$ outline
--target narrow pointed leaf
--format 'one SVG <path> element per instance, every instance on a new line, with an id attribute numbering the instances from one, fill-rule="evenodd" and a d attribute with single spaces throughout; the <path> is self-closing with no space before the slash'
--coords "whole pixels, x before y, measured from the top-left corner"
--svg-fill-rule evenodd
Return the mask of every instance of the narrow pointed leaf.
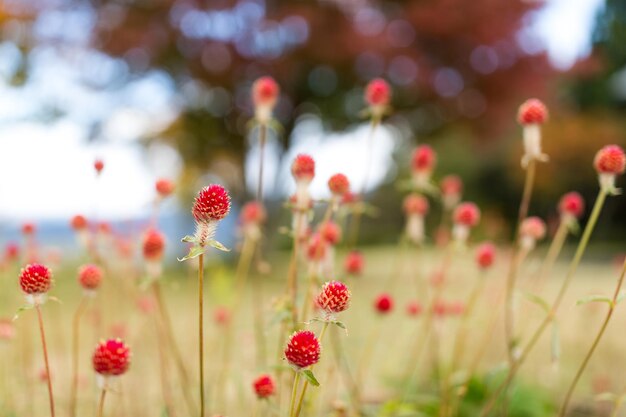
<path id="1" fill-rule="evenodd" d="M 312 371 L 307 369 L 308 370 L 303 370 L 302 373 L 304 376 L 309 382 L 311 384 L 317 387 L 318 386 L 320 386 L 320 384 L 315 377 Z"/>
<path id="2" fill-rule="evenodd" d="M 189 243 L 196 243 L 196 238 L 193 236 L 187 235 L 182 238 L 182 242 Z"/>
<path id="3" fill-rule="evenodd" d="M 191 248 L 189 252 L 185 257 L 179 259 L 177 260 L 181 262 L 186 260 L 195 258 L 202 254 L 204 252 L 204 248 L 199 246 L 195 246 Z"/>
<path id="4" fill-rule="evenodd" d="M 548 314 L 550 310 L 550 306 L 548 302 L 541 297 L 537 295 L 533 294 L 529 292 L 523 292 L 524 297 L 528 299 L 530 301 L 542 308 Z"/>
<path id="5" fill-rule="evenodd" d="M 609 297 L 605 296 L 597 295 L 592 295 L 581 299 L 577 301 L 576 305 L 580 305 L 585 304 L 592 302 L 604 302 L 610 305 L 612 301 Z"/>
<path id="6" fill-rule="evenodd" d="M 18 319 L 22 312 L 32 309 L 34 307 L 31 305 L 26 305 L 19 308 L 18 309 L 15 314 L 12 320 L 14 321 Z"/>
<path id="7" fill-rule="evenodd" d="M 207 242 L 210 246 L 221 251 L 228 252 L 231 250 L 227 248 L 224 245 L 219 242 L 215 240 L 211 240 Z"/>

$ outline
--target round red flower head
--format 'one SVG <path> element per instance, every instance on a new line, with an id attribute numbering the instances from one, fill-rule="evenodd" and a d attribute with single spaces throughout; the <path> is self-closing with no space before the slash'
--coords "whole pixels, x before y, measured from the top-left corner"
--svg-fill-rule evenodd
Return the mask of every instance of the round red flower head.
<path id="1" fill-rule="evenodd" d="M 292 174 L 296 181 L 297 182 L 301 182 L 310 183 L 315 175 L 315 162 L 311 156 L 304 154 L 297 155 L 292 164 L 291 169 Z"/>
<path id="2" fill-rule="evenodd" d="M 480 220 L 480 211 L 476 204 L 469 202 L 464 202 L 459 205 L 455 210 L 453 214 L 454 223 L 462 225 L 469 227 L 473 227 L 477 225 Z"/>
<path id="3" fill-rule="evenodd" d="M 404 210 L 407 215 L 414 215 L 425 216 L 428 212 L 429 208 L 429 204 L 428 200 L 424 197 L 417 194 L 413 193 L 404 198 L 403 206 Z"/>
<path id="4" fill-rule="evenodd" d="M 88 225 L 87 221 L 85 217 L 81 215 L 76 215 L 74 216 L 73 216 L 70 223 L 73 230 L 78 231 L 84 230 L 86 229 Z"/>
<path id="5" fill-rule="evenodd" d="M 19 283 L 23 292 L 29 295 L 37 295 L 47 293 L 52 287 L 53 283 L 52 274 L 49 268 L 40 264 L 35 263 L 28 265 L 22 269 L 19 278 Z"/>
<path id="6" fill-rule="evenodd" d="M 417 301 L 412 301 L 408 303 L 406 307 L 406 311 L 409 316 L 416 316 L 420 315 L 423 310 L 423 308 L 421 304 Z"/>
<path id="7" fill-rule="evenodd" d="M 517 118 L 518 122 L 522 125 L 537 124 L 542 124 L 546 122 L 548 117 L 548 111 L 545 105 L 540 100 L 536 99 L 529 99 L 519 106 Z"/>
<path id="8" fill-rule="evenodd" d="M 230 310 L 226 307 L 222 306 L 217 306 L 219 307 L 216 307 L 213 313 L 214 313 L 214 319 L 215 323 L 219 325 L 223 325 L 227 324 L 230 320 L 231 316 Z"/>
<path id="9" fill-rule="evenodd" d="M 252 98 L 255 107 L 264 106 L 273 108 L 277 102 L 280 91 L 280 87 L 272 77 L 268 76 L 264 76 L 256 79 L 252 86 Z"/>
<path id="10" fill-rule="evenodd" d="M 104 340 L 99 343 L 94 352 L 92 359 L 94 370 L 99 374 L 105 376 L 116 376 L 124 374 L 130 366 L 131 354 L 129 347 L 125 345 L 121 339 L 110 339 L 105 341 Z"/>
<path id="11" fill-rule="evenodd" d="M 362 273 L 364 265 L 364 260 L 363 256 L 359 251 L 353 250 L 346 256 L 344 263 L 344 268 L 347 274 L 352 275 L 359 275 Z"/>
<path id="12" fill-rule="evenodd" d="M 259 224 L 263 223 L 266 219 L 267 215 L 265 209 L 263 205 L 257 201 L 251 201 L 244 204 L 241 210 L 240 219 L 243 224 Z"/>
<path id="13" fill-rule="evenodd" d="M 98 175 L 101 173 L 104 167 L 104 163 L 101 159 L 97 159 L 94 161 L 94 165 L 93 165 L 95 170 Z"/>
<path id="14" fill-rule="evenodd" d="M 440 184 L 442 196 L 443 203 L 446 209 L 451 210 L 460 202 L 462 194 L 463 189 L 463 185 L 462 181 L 458 176 L 454 175 L 447 175 L 442 179 Z"/>
<path id="15" fill-rule="evenodd" d="M 265 399 L 273 395 L 275 391 L 275 384 L 273 379 L 269 374 L 264 374 L 259 376 L 254 380 L 253 385 L 254 391 L 259 399 Z"/>
<path id="16" fill-rule="evenodd" d="M 342 197 L 349 192 L 350 188 L 350 184 L 348 178 L 343 174 L 340 173 L 332 175 L 328 181 L 328 186 L 330 190 L 333 195 L 338 197 Z"/>
<path id="17" fill-rule="evenodd" d="M 341 312 L 347 309 L 349 306 L 351 294 L 348 288 L 344 283 L 337 281 L 330 281 L 325 283 L 321 291 L 316 298 L 317 305 L 328 314 L 337 313 Z"/>
<path id="18" fill-rule="evenodd" d="M 78 271 L 78 282 L 84 289 L 88 291 L 92 291 L 96 290 L 99 286 L 103 276 L 102 269 L 95 265 L 89 264 L 80 267 Z"/>
<path id="19" fill-rule="evenodd" d="M 197 196 L 192 211 L 192 213 L 197 223 L 208 223 L 222 220 L 229 213 L 231 205 L 230 197 L 228 191 L 220 185 L 216 184 L 211 184 L 200 191 Z"/>
<path id="20" fill-rule="evenodd" d="M 172 194 L 175 190 L 175 186 L 173 182 L 168 179 L 162 178 L 156 181 L 155 185 L 155 189 L 158 194 L 161 198 L 165 198 Z"/>
<path id="21" fill-rule="evenodd" d="M 617 176 L 623 174 L 626 168 L 626 156 L 622 148 L 616 145 L 608 145 L 598 151 L 594 159 L 594 166 L 599 176 L 599 180 L 601 188 L 611 194 L 618 194 L 618 191 L 615 187 L 615 181 Z"/>
<path id="22" fill-rule="evenodd" d="M 486 242 L 479 245 L 476 250 L 475 259 L 477 264 L 479 268 L 484 270 L 490 268 L 493 264 L 495 256 L 495 247 L 491 242 Z"/>
<path id="23" fill-rule="evenodd" d="M 533 249 L 537 241 L 543 239 L 546 234 L 546 225 L 544 221 L 538 217 L 533 216 L 528 218 L 524 219 L 520 225 L 520 240 L 522 247 L 528 250 Z"/>
<path id="24" fill-rule="evenodd" d="M 576 192 L 569 192 L 562 196 L 559 202 L 558 208 L 561 216 L 567 216 L 574 219 L 579 218 L 584 214 L 585 205 L 584 200 L 580 194 Z"/>
<path id="25" fill-rule="evenodd" d="M 413 153 L 412 158 L 412 168 L 414 172 L 426 172 L 431 173 L 434 169 L 436 162 L 436 155 L 433 149 L 428 145 L 421 145 L 416 148 Z"/>
<path id="26" fill-rule="evenodd" d="M 327 244 L 321 237 L 319 233 L 316 233 L 310 238 L 307 250 L 307 256 L 310 261 L 321 261 L 325 258 L 327 247 L 326 249 Z"/>
<path id="27" fill-rule="evenodd" d="M 301 330 L 293 333 L 290 338 L 284 351 L 285 357 L 290 364 L 298 368 L 305 368 L 315 364 L 320 360 L 321 349 L 319 341 L 313 332 L 306 330 Z"/>
<path id="28" fill-rule="evenodd" d="M 143 243 L 143 255 L 146 260 L 158 261 L 162 259 L 165 247 L 165 238 L 162 233 L 155 229 L 149 229 L 144 236 Z"/>
<path id="29" fill-rule="evenodd" d="M 390 103 L 391 95 L 391 89 L 388 83 L 380 77 L 369 82 L 365 89 L 365 100 L 371 111 L 373 117 L 381 117 Z"/>
<path id="30" fill-rule="evenodd" d="M 391 312 L 393 308 L 394 304 L 393 299 L 388 293 L 381 294 L 375 299 L 374 306 L 376 310 L 379 314 L 387 314 Z"/>
<path id="31" fill-rule="evenodd" d="M 341 241 L 342 235 L 342 231 L 339 225 L 332 221 L 327 221 L 322 224 L 320 231 L 321 236 L 323 237 L 324 241 L 331 245 L 336 245 Z"/>
<path id="32" fill-rule="evenodd" d="M 28 236 L 32 235 L 34 234 L 36 230 L 36 226 L 32 223 L 24 223 L 22 226 L 22 234 Z"/>
<path id="33" fill-rule="evenodd" d="M 18 244 L 14 242 L 8 242 L 5 248 L 4 255 L 5 261 L 9 262 L 13 262 L 17 260 L 19 257 L 20 253 L 20 249 Z"/>

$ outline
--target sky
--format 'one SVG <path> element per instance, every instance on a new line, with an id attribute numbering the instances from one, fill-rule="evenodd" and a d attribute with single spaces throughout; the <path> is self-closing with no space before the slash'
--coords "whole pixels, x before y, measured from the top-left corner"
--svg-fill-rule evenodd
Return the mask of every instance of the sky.
<path id="1" fill-rule="evenodd" d="M 27 88 L 15 88 L 0 82 L 0 221 L 14 222 L 47 219 L 65 219 L 77 213 L 88 215 L 97 212 L 100 217 L 114 219 L 132 218 L 146 213 L 154 197 L 154 181 L 160 177 L 176 178 L 181 168 L 181 162 L 174 150 L 162 145 L 153 146 L 145 153 L 135 139 L 142 134 L 165 125 L 174 117 L 177 97 L 163 73 L 154 72 L 141 79 L 133 81 L 113 92 L 94 93 L 81 87 L 84 78 L 105 79 L 126 76 L 123 66 L 96 53 L 84 55 L 65 51 L 62 58 L 43 46 L 33 54 L 33 77 Z M 546 6 L 530 17 L 529 32 L 520 33 L 521 40 L 530 33 L 540 38 L 554 66 L 567 69 L 578 58 L 586 55 L 590 48 L 590 37 L 595 15 L 602 4 L 602 0 L 549 0 Z M 307 132 L 307 140 L 296 137 L 294 152 L 309 152 L 325 161 L 327 166 L 342 166 L 344 151 L 348 146 L 355 160 L 366 160 L 369 129 L 365 126 L 357 126 L 342 134 L 326 135 L 318 121 L 308 120 L 295 135 Z M 394 149 L 394 137 L 398 132 L 381 129 L 373 164 L 381 169 L 371 174 L 368 185 L 372 186 L 383 180 Z M 59 104 L 73 111 L 51 123 L 36 123 L 30 118 L 43 102 L 52 108 Z M 0 78 L 14 70 L 20 56 L 12 45 L 0 42 Z M 106 120 L 97 133 L 102 139 L 95 146 L 84 139 L 94 133 L 86 130 L 87 121 Z M 364 182 L 363 169 L 354 163 L 348 175 L 358 188 Z M 270 149 L 267 187 L 271 187 L 272 175 L 286 167 L 275 167 L 276 160 Z M 98 181 L 91 166 L 96 157 L 105 160 L 105 171 Z M 248 156 L 247 171 L 256 172 L 257 150 L 253 148 Z M 248 179 L 251 189 L 256 181 L 254 173 Z M 289 190 L 290 184 L 279 184 L 282 190 Z M 321 184 L 314 192 L 325 193 Z M 329 176 L 335 172 L 320 172 L 321 176 Z"/>

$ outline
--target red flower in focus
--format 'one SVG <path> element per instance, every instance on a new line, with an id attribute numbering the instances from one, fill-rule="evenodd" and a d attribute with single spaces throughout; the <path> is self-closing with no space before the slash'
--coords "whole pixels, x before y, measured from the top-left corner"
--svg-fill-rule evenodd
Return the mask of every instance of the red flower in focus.
<path id="1" fill-rule="evenodd" d="M 85 217 L 81 215 L 76 215 L 72 217 L 71 222 L 71 226 L 73 230 L 78 231 L 86 229 L 88 225 L 87 221 Z"/>
<path id="2" fill-rule="evenodd" d="M 350 184 L 348 178 L 344 174 L 338 173 L 331 176 L 328 182 L 328 186 L 332 194 L 338 196 L 343 196 L 348 193 L 350 188 Z"/>
<path id="3" fill-rule="evenodd" d="M 40 264 L 35 263 L 28 265 L 22 269 L 19 278 L 19 283 L 23 293 L 36 295 L 48 292 L 52 287 L 53 283 L 52 274 L 49 268 Z"/>
<path id="4" fill-rule="evenodd" d="M 94 290 L 98 288 L 103 277 L 103 273 L 101 269 L 96 265 L 88 264 L 80 267 L 78 273 L 78 279 L 79 283 L 84 289 L 89 290 Z"/>
<path id="5" fill-rule="evenodd" d="M 200 191 L 196 197 L 192 212 L 195 219 L 198 223 L 207 223 L 221 220 L 229 213 L 231 205 L 230 197 L 228 191 L 220 185 L 216 184 L 211 184 Z"/>
<path id="6" fill-rule="evenodd" d="M 253 385 L 254 391 L 258 398 L 262 399 L 267 398 L 273 395 L 275 390 L 275 384 L 273 378 L 267 374 L 263 374 L 258 377 L 254 380 Z"/>
<path id="7" fill-rule="evenodd" d="M 94 370 L 99 374 L 106 376 L 116 376 L 124 373 L 129 369 L 131 355 L 130 350 L 121 339 L 111 339 L 104 341 L 104 340 L 99 343 L 94 352 L 92 359 Z"/>
<path id="8" fill-rule="evenodd" d="M 337 281 L 330 281 L 325 283 L 321 291 L 316 298 L 317 305 L 328 313 L 338 313 L 346 310 L 349 306 L 350 298 L 351 294 L 347 287 L 344 283 Z"/>
<path id="9" fill-rule="evenodd" d="M 441 191 L 444 196 L 449 195 L 460 195 L 463 190 L 463 184 L 461 179 L 456 175 L 446 175 L 441 181 Z"/>
<path id="10" fill-rule="evenodd" d="M 559 202 L 559 212 L 563 215 L 565 214 L 573 216 L 575 218 L 579 218 L 583 215 L 585 207 L 584 201 L 582 197 L 579 193 L 575 192 L 569 192 L 562 196 Z"/>
<path id="11" fill-rule="evenodd" d="M 261 106 L 274 107 L 277 101 L 280 91 L 280 87 L 272 77 L 266 76 L 256 79 L 252 86 L 252 98 L 255 106 Z"/>
<path id="12" fill-rule="evenodd" d="M 423 308 L 421 304 L 417 301 L 412 301 L 407 304 L 406 311 L 409 316 L 416 316 L 420 315 L 423 310 Z"/>
<path id="13" fill-rule="evenodd" d="M 104 162 L 100 159 L 96 159 L 94 162 L 94 168 L 97 174 L 100 174 L 102 171 L 104 167 Z"/>
<path id="14" fill-rule="evenodd" d="M 428 145 L 421 145 L 416 148 L 413 153 L 412 158 L 412 167 L 413 171 L 418 172 L 429 172 L 433 171 L 436 163 L 436 155 L 433 149 Z"/>
<path id="15" fill-rule="evenodd" d="M 25 236 L 32 235 L 35 233 L 36 229 L 35 225 L 32 223 L 24 223 L 22 226 L 22 234 L 27 235 Z"/>
<path id="16" fill-rule="evenodd" d="M 155 184 L 155 188 L 157 192 L 161 198 L 165 198 L 172 194 L 175 190 L 175 186 L 173 182 L 168 179 L 162 178 L 157 180 Z"/>
<path id="17" fill-rule="evenodd" d="M 304 368 L 315 364 L 319 361 L 321 350 L 319 341 L 313 332 L 306 330 L 301 330 L 293 333 L 290 338 L 284 351 L 285 358 L 292 365 L 299 368 Z"/>
<path id="18" fill-rule="evenodd" d="M 384 80 L 380 78 L 372 80 L 367 84 L 365 91 L 365 100 L 367 104 L 371 107 L 384 107 L 388 105 L 390 101 L 391 95 L 391 90 L 389 84 Z"/>
<path id="19" fill-rule="evenodd" d="M 404 210 L 407 215 L 411 214 L 415 214 L 419 215 L 424 216 L 428 213 L 429 208 L 429 204 L 428 200 L 424 197 L 420 195 L 414 193 L 409 195 L 404 199 L 403 206 Z"/>
<path id="20" fill-rule="evenodd" d="M 375 299 L 374 306 L 378 313 L 383 314 L 387 314 L 391 312 L 393 308 L 394 303 L 392 297 L 386 293 L 381 294 Z"/>
<path id="21" fill-rule="evenodd" d="M 324 240 L 326 242 L 331 245 L 335 245 L 339 243 L 342 236 L 342 232 L 340 227 L 335 223 L 331 221 L 326 221 L 328 222 L 323 223 L 320 230 L 320 233 Z"/>
<path id="22" fill-rule="evenodd" d="M 146 260 L 152 260 L 157 261 L 161 259 L 163 255 L 165 246 L 165 238 L 162 233 L 155 229 L 149 229 L 146 233 L 143 240 L 143 255 Z"/>
<path id="23" fill-rule="evenodd" d="M 540 100 L 536 99 L 529 99 L 522 104 L 519 108 L 517 117 L 518 121 L 521 125 L 538 124 L 543 124 L 547 120 L 548 116 L 548 112 L 546 107 Z"/>
<path id="24" fill-rule="evenodd" d="M 257 201 L 252 201 L 243 205 L 240 216 L 241 222 L 244 224 L 258 224 L 263 223 L 266 219 L 266 213 L 265 209 L 262 204 Z"/>
<path id="25" fill-rule="evenodd" d="M 311 156 L 304 154 L 297 155 L 292 164 L 291 169 L 292 174 L 297 181 L 303 180 L 304 181 L 310 182 L 313 178 L 315 174 L 315 162 Z"/>
<path id="26" fill-rule="evenodd" d="M 626 163 L 626 157 L 622 148 L 616 145 L 608 145 L 599 150 L 596 155 L 594 161 L 594 167 L 599 174 L 608 174 L 619 175 L 625 173 Z"/>
<path id="27" fill-rule="evenodd" d="M 538 217 L 534 216 L 523 220 L 520 226 L 520 236 L 530 238 L 534 240 L 539 240 L 544 238 L 546 233 L 546 225 L 544 221 Z"/>
<path id="28" fill-rule="evenodd" d="M 473 227 L 477 225 L 480 220 L 480 211 L 478 207 L 473 203 L 469 202 L 464 202 L 459 205 L 454 211 L 453 215 L 454 223 L 462 225 L 469 227 Z"/>
<path id="29" fill-rule="evenodd" d="M 495 247 L 491 242 L 483 243 L 477 247 L 475 257 L 476 262 L 481 269 L 486 269 L 491 267 L 494 261 L 495 255 Z"/>
<path id="30" fill-rule="evenodd" d="M 363 255 L 358 251 L 354 250 L 347 254 L 344 264 L 344 267 L 346 272 L 351 275 L 359 275 L 362 273 L 364 265 L 364 260 Z"/>

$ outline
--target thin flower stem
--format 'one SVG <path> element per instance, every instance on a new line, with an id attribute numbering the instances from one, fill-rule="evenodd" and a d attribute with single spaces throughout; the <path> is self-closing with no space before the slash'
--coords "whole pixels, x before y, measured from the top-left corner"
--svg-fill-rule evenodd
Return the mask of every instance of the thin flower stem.
<path id="1" fill-rule="evenodd" d="M 103 417 L 104 413 L 104 405 L 106 394 L 106 388 L 102 388 L 99 401 L 98 410 L 98 417 Z"/>
<path id="2" fill-rule="evenodd" d="M 203 297 L 204 265 L 204 254 L 200 254 L 198 258 L 198 332 L 199 342 L 198 346 L 199 364 L 199 371 L 200 385 L 199 389 L 200 399 L 200 417 L 205 417 L 205 400 L 204 377 L 204 360 L 203 356 L 204 348 L 203 314 Z"/>
<path id="3" fill-rule="evenodd" d="M 171 395 L 172 391 L 169 383 L 170 379 L 169 377 L 167 356 L 165 352 L 165 348 L 167 345 L 167 339 L 162 324 L 155 315 L 154 321 L 157 338 L 160 370 L 160 374 L 162 394 L 166 412 L 168 417 L 176 417 L 174 402 Z"/>
<path id="4" fill-rule="evenodd" d="M 600 341 L 604 333 L 616 307 L 626 272 L 626 261 L 625 259 L 618 282 L 615 289 L 613 297 L 609 304 L 609 308 L 604 321 L 590 348 L 578 370 L 568 390 L 560 409 L 559 416 L 564 417 L 566 412 L 572 395 L 585 369 Z"/>
<path id="5" fill-rule="evenodd" d="M 260 146 L 259 154 L 260 152 L 259 161 L 259 174 L 257 190 L 256 199 L 257 201 L 261 202 L 263 197 L 263 188 L 264 166 L 264 153 L 265 149 L 267 132 L 267 128 L 266 123 L 259 123 L 259 148 Z"/>
<path id="6" fill-rule="evenodd" d="M 79 354 L 79 341 L 80 319 L 87 304 L 87 298 L 83 296 L 76 310 L 73 318 L 72 333 L 72 375 L 70 395 L 70 416 L 74 417 L 76 414 L 77 394 L 78 380 Z"/>
<path id="7" fill-rule="evenodd" d="M 295 372 L 295 374 L 293 383 L 292 396 L 291 394 L 290 408 L 289 417 L 293 417 L 298 388 L 300 377 L 300 372 Z"/>
<path id="8" fill-rule="evenodd" d="M 552 321 L 560 305 L 585 251 L 591 235 L 600 214 L 608 193 L 604 188 L 601 188 L 596 199 L 593 209 L 568 270 L 566 276 L 550 310 L 543 321 L 534 333 L 518 359 L 510 368 L 505 379 L 498 388 L 494 391 L 481 412 L 479 417 L 485 417 L 490 412 L 499 396 L 510 384 L 517 372 L 548 326 Z"/>
<path id="9" fill-rule="evenodd" d="M 35 304 L 35 308 L 37 312 L 40 333 L 43 351 L 47 381 L 47 385 L 48 389 L 50 410 L 51 417 L 55 417 L 55 407 L 52 386 L 47 347 L 41 311 L 39 304 Z"/>
<path id="10" fill-rule="evenodd" d="M 299 398 L 297 407 L 295 412 L 294 417 L 299 417 L 302 408 L 303 402 L 307 389 L 309 385 L 309 381 L 307 379 L 304 383 L 302 391 Z M 321 344 L 324 338 L 326 332 L 328 328 L 329 324 L 328 322 L 325 322 L 319 337 L 319 343 Z M 310 370 L 312 370 L 314 366 L 311 366 Z"/>
<path id="11" fill-rule="evenodd" d="M 527 216 L 535 180 L 536 168 L 536 161 L 533 159 L 531 159 L 527 167 L 524 187 L 522 197 L 520 204 L 518 216 L 518 223 L 521 223 Z"/>

